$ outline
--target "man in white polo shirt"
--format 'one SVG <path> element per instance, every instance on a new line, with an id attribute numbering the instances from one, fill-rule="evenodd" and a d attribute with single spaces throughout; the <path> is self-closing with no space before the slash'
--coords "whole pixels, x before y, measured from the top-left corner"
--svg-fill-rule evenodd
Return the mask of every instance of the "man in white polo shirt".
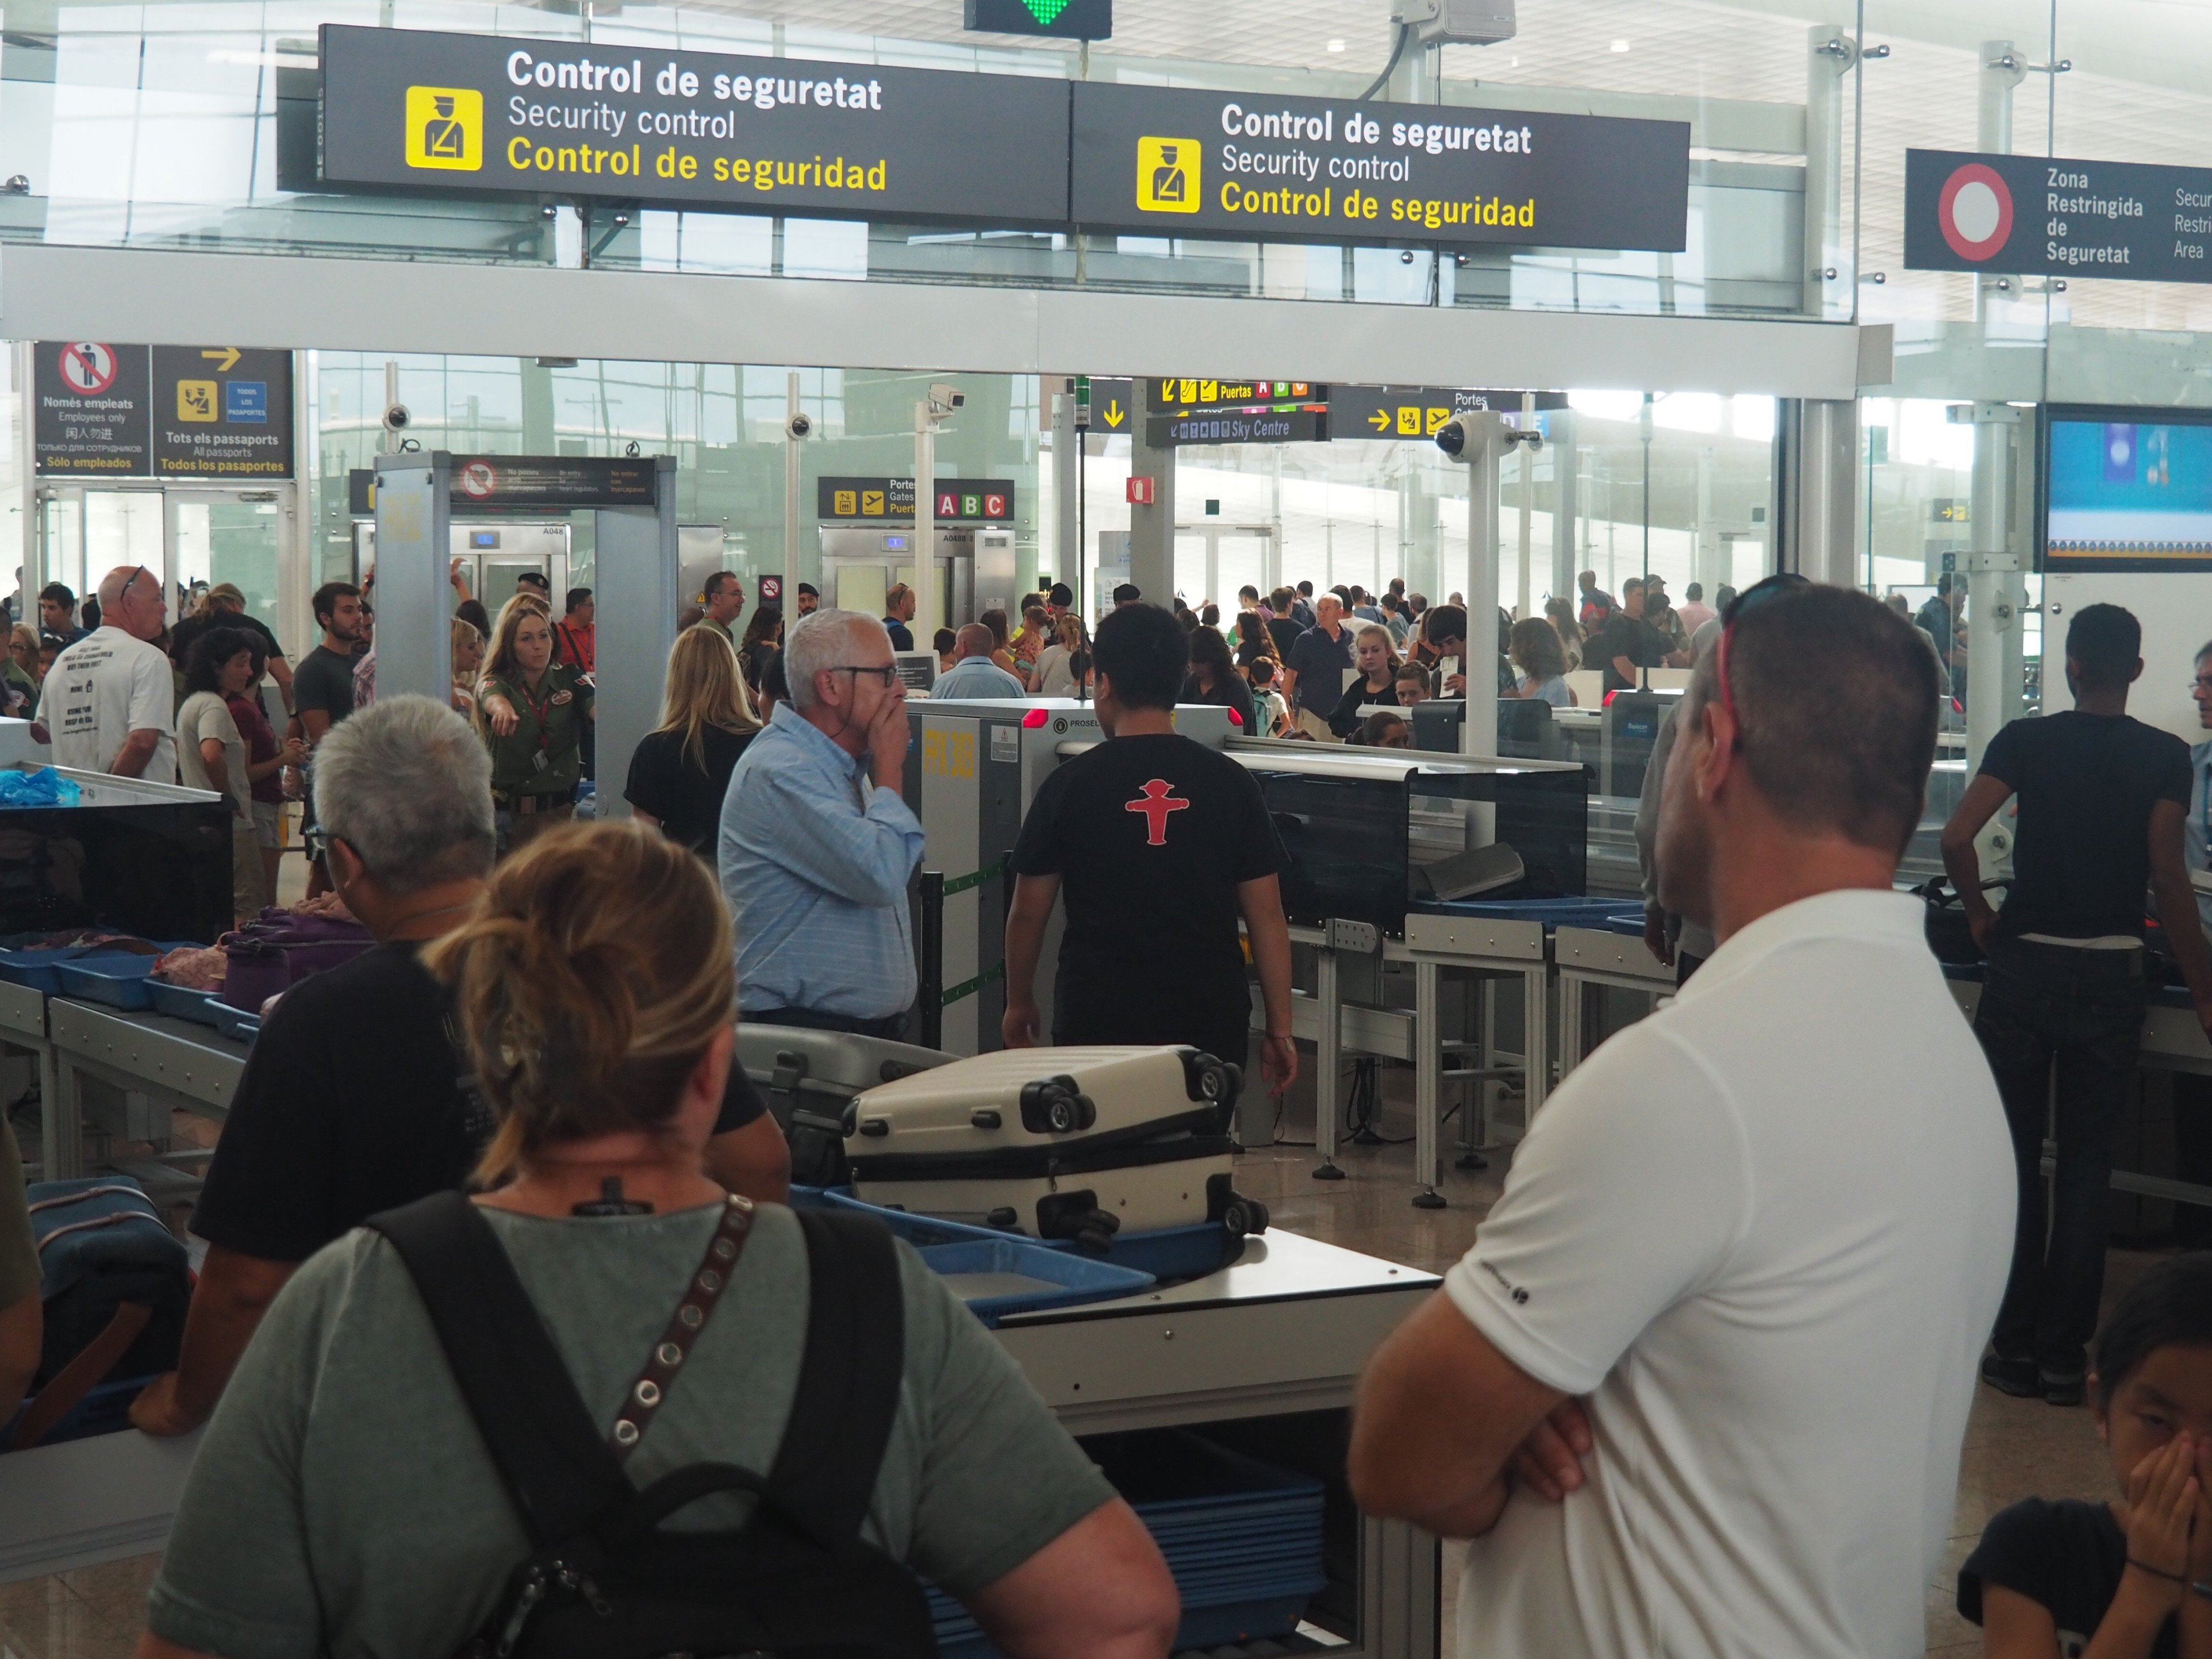
<path id="1" fill-rule="evenodd" d="M 1917 821 L 1936 736 L 1936 665 L 1908 623 L 1862 594 L 1778 579 L 1747 592 L 1690 687 L 1663 792 L 1656 851 L 1664 907 L 1714 928 L 1718 948 L 1670 1006 L 1607 1042 L 1554 1092 L 1517 1150 L 1504 1195 L 1437 1295 L 1379 1348 L 1361 1385 L 1350 1462 L 1362 1509 L 1472 1540 L 1459 1601 L 1460 1652 L 1468 1659 L 1565 1655 L 1897 1659 L 1922 1653 L 1924 1595 L 1946 1541 L 1976 1364 L 2007 1279 L 2015 1199 L 2005 1120 L 1988 1069 L 1924 943 L 1919 902 L 1891 890 L 1893 866 Z"/>
<path id="2" fill-rule="evenodd" d="M 102 625 L 58 654 L 44 683 L 39 720 L 49 734 L 57 765 L 173 784 L 177 778 L 173 737 L 175 696 L 170 660 L 149 641 L 161 632 L 167 612 L 161 578 L 140 566 L 112 570 L 99 587 Z"/>

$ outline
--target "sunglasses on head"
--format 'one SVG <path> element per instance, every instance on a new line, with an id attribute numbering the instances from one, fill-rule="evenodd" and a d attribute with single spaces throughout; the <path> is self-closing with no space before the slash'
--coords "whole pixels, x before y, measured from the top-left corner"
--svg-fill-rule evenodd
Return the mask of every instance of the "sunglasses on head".
<path id="1" fill-rule="evenodd" d="M 1809 579 L 1796 573 L 1782 573 L 1768 577 L 1747 588 L 1733 599 L 1723 613 L 1723 630 L 1718 647 L 1717 667 L 1724 712 L 1741 734 L 1741 725 L 1734 702 L 1729 668 L 1729 647 L 1734 631 L 1744 615 L 1781 595 L 1809 585 Z"/>

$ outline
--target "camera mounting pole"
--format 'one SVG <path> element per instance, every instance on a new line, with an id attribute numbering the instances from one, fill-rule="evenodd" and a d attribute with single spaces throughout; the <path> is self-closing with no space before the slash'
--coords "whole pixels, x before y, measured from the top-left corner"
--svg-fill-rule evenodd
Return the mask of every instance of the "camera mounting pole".
<path id="1" fill-rule="evenodd" d="M 1540 448 L 1541 433 L 1513 426 L 1498 411 L 1475 410 L 1460 414 L 1438 430 L 1436 441 L 1440 449 L 1468 466 L 1469 501 L 1466 658 L 1465 662 L 1466 696 L 1462 752 L 1472 756 L 1493 756 L 1497 750 L 1498 701 L 1495 662 L 1504 645 L 1496 634 L 1499 602 L 1498 543 L 1499 480 L 1502 457 L 1517 444 Z"/>

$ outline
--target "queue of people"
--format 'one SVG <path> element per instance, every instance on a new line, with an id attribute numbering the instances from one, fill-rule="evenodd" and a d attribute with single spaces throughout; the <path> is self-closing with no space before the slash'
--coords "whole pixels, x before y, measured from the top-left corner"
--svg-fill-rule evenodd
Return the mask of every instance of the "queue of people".
<path id="1" fill-rule="evenodd" d="M 1949 667 L 1910 622 L 1867 596 L 1776 577 L 1698 617 L 1636 580 L 1615 600 L 1585 575 L 1582 613 L 1501 620 L 1500 691 L 1561 705 L 1576 653 L 1624 678 L 1658 660 L 1695 662 L 1638 818 L 1653 908 L 1686 960 L 1680 995 L 1577 1066 L 1532 1125 L 1475 1245 L 1368 1364 L 1352 1419 L 1348 1478 L 1363 1510 L 1470 1540 L 1459 1600 L 1462 1655 L 1917 1652 L 1927 1581 L 1945 1548 L 1973 1385 L 2094 1408 L 2123 1498 L 2022 1503 L 1996 1516 L 1957 1573 L 1956 1600 L 1999 1655 L 2212 1653 L 2212 1255 L 2183 1256 L 2146 1274 L 2098 1328 L 2110 1134 L 2147 996 L 2143 891 L 2212 1032 L 2212 909 L 2187 879 L 2206 864 L 2212 757 L 2127 717 L 2141 629 L 2112 605 L 2076 611 L 2064 647 L 2074 708 L 1999 733 L 1942 842 L 1990 969 L 1972 1032 L 1957 1020 L 1895 864 L 1918 823 Z M 806 1504 L 783 1438 L 805 1414 L 750 1408 L 795 1395 L 824 1246 L 789 1210 L 783 1139 L 731 1057 L 735 1019 L 898 1037 L 917 987 L 906 898 L 923 835 L 902 787 L 909 727 L 890 619 L 812 605 L 733 639 L 728 588 L 670 652 L 665 708 L 626 781 L 637 825 L 565 823 L 592 708 L 587 605 L 518 591 L 488 630 L 456 617 L 453 699 L 353 696 L 368 607 L 343 583 L 314 596 L 320 640 L 289 678 L 300 729 L 264 755 L 247 714 L 269 647 L 217 617 L 192 636 L 173 714 L 160 585 L 116 571 L 43 711 L 100 770 L 152 776 L 166 763 L 231 801 L 240 878 L 258 866 L 255 787 L 304 763 L 326 877 L 380 947 L 290 993 L 270 1014 L 240 1085 L 192 1224 L 210 1244 L 178 1364 L 131 1407 L 149 1434 L 207 1429 L 151 1598 L 144 1656 L 467 1648 L 530 1545 L 442 1348 L 392 1210 L 430 1205 L 504 1257 L 596 1425 L 612 1419 L 707 1252 L 720 1249 L 733 1309 L 694 1327 L 685 1384 L 629 1457 L 638 1483 L 706 1462 L 766 1471 L 780 1498 Z M 1231 629 L 1133 601 L 1087 632 L 1047 605 L 956 632 L 953 696 L 1019 696 L 1057 649 L 1108 738 L 1046 781 L 1010 858 L 1005 1042 L 1179 1042 L 1243 1054 L 1260 984 L 1261 1072 L 1279 1096 L 1297 1073 L 1280 842 L 1249 773 L 1172 730 L 1178 702 L 1223 702 L 1251 730 L 1403 744 L 1402 709 L 1475 673 L 1465 606 L 1346 592 L 1255 593 Z M 920 1571 L 962 1602 L 1006 1655 L 1164 1655 L 1176 1626 L 1175 1588 L 1146 1530 L 937 1277 L 885 1243 L 900 1409 L 854 1524 L 867 1551 Z M 0 1405 L 23 1345 L 18 1218 L 0 1196 Z M 2001 911 L 1982 898 L 1974 835 L 2016 799 L 2016 879 Z M 1047 917 L 1066 915 L 1049 1032 L 1036 993 Z M 702 1502 L 700 1527 L 757 1525 L 750 1498 Z M 2055 1097 L 2058 1167 L 2046 1218 L 2042 1140 Z M 2191 689 L 2212 732 L 2212 643 Z"/>

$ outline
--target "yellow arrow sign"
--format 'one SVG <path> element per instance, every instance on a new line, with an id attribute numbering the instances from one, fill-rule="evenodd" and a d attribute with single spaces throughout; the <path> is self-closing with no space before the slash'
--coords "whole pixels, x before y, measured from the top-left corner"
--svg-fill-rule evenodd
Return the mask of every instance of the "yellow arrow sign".
<path id="1" fill-rule="evenodd" d="M 1110 400 L 1102 415 L 1104 423 L 1110 428 L 1118 428 L 1126 418 L 1126 412 L 1121 410 L 1117 399 Z"/>
<path id="2" fill-rule="evenodd" d="M 1392 424 L 1391 414 L 1386 410 L 1380 410 L 1369 416 L 1370 424 L 1379 431 L 1388 429 Z"/>
<path id="3" fill-rule="evenodd" d="M 226 347 L 218 349 L 204 349 L 199 354 L 204 359 L 216 362 L 218 373 L 227 373 L 235 366 L 241 355 L 238 349 Z"/>

